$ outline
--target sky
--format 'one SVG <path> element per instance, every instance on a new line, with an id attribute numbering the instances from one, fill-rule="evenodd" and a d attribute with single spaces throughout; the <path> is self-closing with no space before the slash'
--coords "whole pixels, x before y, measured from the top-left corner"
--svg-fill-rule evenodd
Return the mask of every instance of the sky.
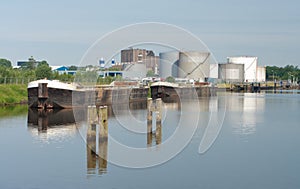
<path id="1" fill-rule="evenodd" d="M 258 65 L 269 65 L 284 66 L 288 64 L 300 67 L 298 58 L 300 39 L 300 0 L 274 0 L 270 1 L 252 0 L 211 0 L 207 1 L 197 0 L 174 0 L 170 1 L 162 0 L 143 1 L 139 0 L 116 1 L 92 0 L 81 1 L 77 0 L 54 0 L 50 1 L 28 0 L 2 0 L 0 4 L 0 58 L 7 58 L 15 65 L 17 60 L 26 60 L 31 56 L 38 60 L 46 60 L 51 65 L 79 65 L 81 59 L 92 44 L 106 34 L 121 27 L 131 24 L 146 22 L 159 22 L 171 24 L 185 29 L 197 36 L 206 44 L 218 62 L 226 62 L 226 57 L 235 56 L 257 56 L 259 60 Z"/>

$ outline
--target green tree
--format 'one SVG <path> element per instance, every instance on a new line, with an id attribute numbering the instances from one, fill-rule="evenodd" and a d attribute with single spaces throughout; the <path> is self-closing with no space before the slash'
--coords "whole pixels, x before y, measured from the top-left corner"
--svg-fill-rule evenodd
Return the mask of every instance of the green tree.
<path id="1" fill-rule="evenodd" d="M 73 65 L 69 67 L 69 70 L 73 71 L 78 69 L 78 67 Z"/>
<path id="2" fill-rule="evenodd" d="M 175 81 L 175 80 L 172 76 L 168 76 L 170 77 L 167 77 L 165 81 L 172 83 L 176 82 Z"/>
<path id="3" fill-rule="evenodd" d="M 151 77 L 155 76 L 155 72 L 154 74 L 153 70 L 149 70 L 146 75 L 147 77 Z"/>
<path id="4" fill-rule="evenodd" d="M 11 61 L 6 59 L 1 58 L 0 61 L 0 66 L 7 67 L 7 68 L 11 68 L 12 66 Z"/>
<path id="5" fill-rule="evenodd" d="M 40 62 L 35 71 L 36 78 L 39 79 L 47 78 L 48 79 L 52 79 L 52 72 L 51 68 L 50 68 L 48 63 L 45 61 L 41 61 L 43 62 Z"/>
<path id="6" fill-rule="evenodd" d="M 38 62 L 32 57 L 34 56 L 31 56 L 26 63 L 21 66 L 22 69 L 25 70 L 31 70 L 35 69 Z"/>

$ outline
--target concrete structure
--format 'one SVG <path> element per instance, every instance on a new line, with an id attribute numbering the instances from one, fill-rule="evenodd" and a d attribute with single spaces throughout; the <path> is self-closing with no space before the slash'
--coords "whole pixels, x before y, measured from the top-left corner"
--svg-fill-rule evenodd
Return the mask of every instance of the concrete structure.
<path id="1" fill-rule="evenodd" d="M 204 81 L 209 77 L 210 67 L 210 53 L 208 52 L 188 51 L 186 52 L 180 52 L 179 55 L 179 61 L 178 68 L 179 66 L 178 73 L 178 77 L 183 78 L 193 79 L 195 80 Z"/>
<path id="2" fill-rule="evenodd" d="M 228 57 L 227 60 L 228 63 L 239 64 L 244 64 L 244 81 L 247 82 L 256 82 L 257 80 L 257 72 L 258 58 L 256 57 L 244 56 L 240 56 L 242 57 Z"/>
<path id="3" fill-rule="evenodd" d="M 123 78 L 132 78 L 130 79 L 137 78 L 141 78 L 139 79 L 146 77 L 147 71 L 146 64 L 142 63 L 136 63 L 134 64 L 124 64 L 123 67 L 124 65 L 123 74 Z"/>
<path id="4" fill-rule="evenodd" d="M 157 68 L 159 64 L 159 57 L 157 56 L 147 56 L 145 60 L 142 62 L 145 62 L 147 71 L 152 70 L 155 74 L 157 69 Z"/>
<path id="5" fill-rule="evenodd" d="M 175 51 L 170 51 L 172 52 L 168 52 L 160 53 L 159 56 L 160 60 L 159 69 L 159 76 L 162 78 L 166 78 L 170 76 L 174 77 L 178 77 L 178 66 L 179 56 L 179 52 Z"/>
<path id="6" fill-rule="evenodd" d="M 219 74 L 218 78 L 222 80 L 222 81 L 229 82 L 243 82 L 244 80 L 244 64 L 238 64 L 228 63 L 226 64 L 219 64 Z"/>
<path id="7" fill-rule="evenodd" d="M 258 66 L 257 69 L 257 82 L 265 82 L 266 80 L 266 67 L 264 66 Z"/>

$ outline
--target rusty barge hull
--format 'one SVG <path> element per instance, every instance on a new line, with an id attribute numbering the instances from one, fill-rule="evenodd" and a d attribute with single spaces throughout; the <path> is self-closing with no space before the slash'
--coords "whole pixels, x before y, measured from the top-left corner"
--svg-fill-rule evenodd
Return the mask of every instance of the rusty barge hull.
<path id="1" fill-rule="evenodd" d="M 160 98 L 165 102 L 174 102 L 180 100 L 180 99 L 185 100 L 198 98 L 203 97 L 215 96 L 216 94 L 216 89 L 215 87 L 203 86 L 174 86 L 167 84 L 157 84 L 151 86 L 151 98 L 154 99 Z"/>
<path id="2" fill-rule="evenodd" d="M 122 103 L 139 102 L 147 100 L 149 88 L 145 88 L 141 87 L 139 88 L 127 87 L 105 88 L 84 89 L 78 90 L 75 86 L 68 84 L 62 83 L 58 81 L 40 80 L 32 82 L 28 86 L 28 104 L 30 108 L 49 109 L 58 109 L 80 107 L 85 107 L 90 105 L 94 105 L 98 106 L 103 105 L 108 105 Z"/>

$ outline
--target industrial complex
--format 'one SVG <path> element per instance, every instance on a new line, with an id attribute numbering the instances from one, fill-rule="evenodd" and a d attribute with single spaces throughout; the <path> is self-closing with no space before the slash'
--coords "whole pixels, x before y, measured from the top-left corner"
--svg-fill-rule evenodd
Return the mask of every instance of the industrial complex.
<path id="1" fill-rule="evenodd" d="M 110 75 L 110 76 L 121 75 L 124 79 L 145 78 L 149 71 L 163 80 L 169 77 L 181 79 L 192 80 L 201 82 L 212 81 L 220 83 L 222 82 L 229 83 L 254 82 L 266 82 L 266 67 L 258 65 L 258 57 L 248 56 L 228 57 L 226 63 L 212 63 L 211 53 L 207 52 L 193 51 L 180 51 L 161 52 L 157 57 L 154 52 L 155 51 L 144 49 L 136 49 L 130 48 L 121 51 L 121 62 L 112 64 L 108 67 L 114 67 L 118 66 L 119 70 L 117 71 L 112 71 L 108 69 L 101 72 L 103 77 Z"/>

